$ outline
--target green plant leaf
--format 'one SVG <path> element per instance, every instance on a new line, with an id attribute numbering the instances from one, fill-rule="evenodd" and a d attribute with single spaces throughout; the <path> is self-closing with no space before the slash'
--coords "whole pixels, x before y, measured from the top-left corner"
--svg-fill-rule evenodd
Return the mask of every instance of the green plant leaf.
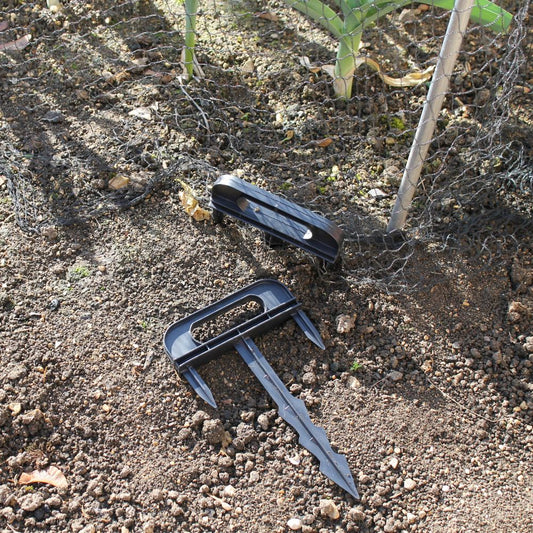
<path id="1" fill-rule="evenodd" d="M 341 39 L 345 33 L 344 28 L 344 23 L 339 15 L 329 7 L 318 0 L 288 0 L 289 5 L 306 15 L 326 29 L 334 36 Z"/>
<path id="2" fill-rule="evenodd" d="M 355 372 L 359 370 L 363 365 L 357 362 L 358 361 L 353 361 L 352 365 L 351 366 L 351 370 Z"/>
<path id="3" fill-rule="evenodd" d="M 351 96 L 353 77 L 358 66 L 357 59 L 359 47 L 364 29 L 382 17 L 400 8 L 412 4 L 412 0 L 333 0 L 333 4 L 341 11 L 342 17 L 331 8 L 318 0 L 287 0 L 292 7 L 300 11 L 329 31 L 339 40 L 336 62 L 333 75 L 335 92 L 337 96 L 347 99 Z M 512 15 L 489 0 L 476 0 L 471 12 L 471 19 L 474 23 L 482 25 L 496 32 L 504 32 L 508 30 L 512 20 Z M 418 3 L 449 10 L 454 8 L 455 0 L 418 0 Z"/>
<path id="4" fill-rule="evenodd" d="M 488 0 L 475 0 L 471 13 L 471 19 L 474 23 L 482 25 L 490 29 L 495 32 L 507 32 L 510 26 L 512 19 L 512 15 L 501 7 Z M 450 10 L 454 8 L 454 0 L 419 0 L 419 2 L 432 6 Z"/>

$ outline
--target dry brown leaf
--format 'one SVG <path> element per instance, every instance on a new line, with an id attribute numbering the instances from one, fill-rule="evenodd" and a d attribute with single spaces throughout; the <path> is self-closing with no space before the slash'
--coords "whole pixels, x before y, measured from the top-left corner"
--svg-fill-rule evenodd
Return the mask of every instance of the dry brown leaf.
<path id="1" fill-rule="evenodd" d="M 24 48 L 28 45 L 31 39 L 31 35 L 28 34 L 14 41 L 6 43 L 0 43 L 0 51 L 22 50 Z"/>
<path id="2" fill-rule="evenodd" d="M 88 100 L 90 96 L 88 92 L 86 90 L 82 89 L 74 90 L 77 97 L 83 100 Z"/>
<path id="3" fill-rule="evenodd" d="M 403 9 L 400 13 L 398 19 L 401 22 L 405 24 L 409 23 L 413 23 L 416 22 L 418 17 L 421 13 L 421 11 L 415 8 L 413 9 L 407 8 L 409 9 Z"/>
<path id="4" fill-rule="evenodd" d="M 152 112 L 151 108 L 147 107 L 139 107 L 132 110 L 127 115 L 132 116 L 136 118 L 140 118 L 144 120 L 151 120 L 152 116 Z"/>
<path id="5" fill-rule="evenodd" d="M 118 84 L 119 84 L 131 78 L 131 74 L 126 71 L 122 71 L 115 74 L 112 80 L 108 80 L 108 81 L 112 81 Z"/>
<path id="6" fill-rule="evenodd" d="M 283 142 L 290 141 L 294 136 L 294 130 L 288 130 L 286 133 L 286 137 L 280 142 Z"/>
<path id="7" fill-rule="evenodd" d="M 418 71 L 412 72 L 401 78 L 393 78 L 387 75 L 379 73 L 384 83 L 392 87 L 400 87 L 415 86 L 419 84 L 429 80 L 432 76 L 434 70 L 433 66 L 423 71 Z"/>
<path id="8" fill-rule="evenodd" d="M 129 182 L 129 178 L 125 176 L 119 175 L 117 175 L 110 180 L 109 184 L 109 188 L 113 190 L 118 190 L 127 186 L 128 186 Z"/>
<path id="9" fill-rule="evenodd" d="M 198 206 L 193 212 L 191 216 L 192 216 L 194 220 L 199 221 L 205 221 L 210 219 L 211 215 L 209 211 L 202 208 Z"/>
<path id="10" fill-rule="evenodd" d="M 68 487 L 68 483 L 66 478 L 62 472 L 56 466 L 51 466 L 45 470 L 37 470 L 30 473 L 22 473 L 18 481 L 19 484 L 44 483 L 60 488 L 64 489 Z"/>
<path id="11" fill-rule="evenodd" d="M 106 83 L 113 84 L 119 84 L 128 79 L 131 78 L 131 74 L 126 71 L 121 71 L 117 73 L 112 73 L 107 70 L 102 71 L 102 76 Z"/>
<path id="12" fill-rule="evenodd" d="M 251 74 L 253 73 L 255 69 L 255 65 L 253 59 L 249 58 L 244 63 L 241 67 L 241 72 L 245 74 Z"/>
<path id="13" fill-rule="evenodd" d="M 326 64 L 321 67 L 322 68 L 320 69 L 333 78 L 335 78 L 335 67 L 334 65 Z M 352 72 L 348 74 L 348 76 L 353 75 L 353 72 Z"/>
<path id="14" fill-rule="evenodd" d="M 275 13 L 271 12 L 258 12 L 260 13 L 256 13 L 256 17 L 275 22 L 279 20 L 278 16 Z"/>
<path id="15" fill-rule="evenodd" d="M 166 84 L 170 83 L 175 77 L 175 75 L 169 74 L 165 74 L 160 77 L 161 83 Z"/>
<path id="16" fill-rule="evenodd" d="M 179 197 L 184 208 L 188 215 L 192 214 L 192 210 L 196 208 L 198 204 L 198 201 L 192 195 L 189 191 L 179 191 Z"/>
<path id="17" fill-rule="evenodd" d="M 415 86 L 428 80 L 431 78 L 435 67 L 431 66 L 423 71 L 414 71 L 400 78 L 394 78 L 384 73 L 379 63 L 371 58 L 359 56 L 356 59 L 355 69 L 359 68 L 361 65 L 366 64 L 375 70 L 384 83 L 392 87 L 402 87 Z M 347 73 L 345 78 L 335 77 L 335 65 L 324 65 L 320 68 L 334 79 L 335 85 L 338 86 L 338 92 L 342 94 L 344 83 L 355 74 L 354 71 Z"/>
<path id="18" fill-rule="evenodd" d="M 328 146 L 332 143 L 333 143 L 333 139 L 331 138 L 326 138 L 319 141 L 317 141 L 316 145 L 324 148 Z"/>
<path id="19" fill-rule="evenodd" d="M 434 66 L 431 66 L 423 71 L 414 71 L 400 78 L 394 78 L 383 73 L 382 69 L 378 62 L 368 57 L 359 57 L 356 61 L 356 68 L 363 64 L 366 64 L 376 71 L 383 82 L 392 87 L 405 87 L 418 85 L 430 79 L 434 70 Z"/>
<path id="20" fill-rule="evenodd" d="M 199 221 L 209 220 L 211 216 L 210 212 L 202 208 L 199 204 L 197 199 L 193 196 L 192 192 L 187 190 L 179 191 L 179 197 L 186 213 L 194 219 L 194 220 Z"/>
<path id="21" fill-rule="evenodd" d="M 151 69 L 148 69 L 143 72 L 143 75 L 148 76 L 152 76 L 159 79 L 161 83 L 165 84 L 169 83 L 174 79 L 176 78 L 176 73 L 173 71 L 169 72 L 165 72 L 155 71 Z"/>
<path id="22" fill-rule="evenodd" d="M 312 64 L 307 56 L 301 56 L 299 59 L 300 64 L 306 68 L 311 72 L 316 74 L 322 70 L 322 67 L 318 65 L 314 64 Z"/>

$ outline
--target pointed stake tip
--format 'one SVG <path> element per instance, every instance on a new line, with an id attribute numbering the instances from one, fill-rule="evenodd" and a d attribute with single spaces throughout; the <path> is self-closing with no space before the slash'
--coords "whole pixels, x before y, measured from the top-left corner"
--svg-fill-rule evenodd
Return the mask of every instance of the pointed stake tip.
<path id="1" fill-rule="evenodd" d="M 350 475 L 350 479 L 345 477 L 341 480 L 336 481 L 334 478 L 328 478 L 350 495 L 357 500 L 360 500 L 360 496 L 353 480 Z"/>
<path id="2" fill-rule="evenodd" d="M 346 491 L 351 495 L 357 500 L 359 500 L 361 499 L 359 494 L 356 488 L 355 487 L 351 490 Z"/>
<path id="3" fill-rule="evenodd" d="M 321 339 L 318 339 L 318 341 L 314 341 L 314 342 L 320 349 L 325 350 L 325 346 Z"/>
<path id="4" fill-rule="evenodd" d="M 195 388 L 195 390 L 200 397 L 208 404 L 215 409 L 217 409 L 218 408 L 216 402 L 213 397 L 211 393 L 207 394 L 207 392 L 200 388 Z"/>
<path id="5" fill-rule="evenodd" d="M 303 311 L 299 310 L 294 316 L 295 320 L 306 336 L 312 342 L 321 349 L 324 350 L 325 346 L 318 331 Z"/>
<path id="6" fill-rule="evenodd" d="M 192 367 L 183 372 L 183 374 L 189 383 L 198 395 L 208 404 L 215 409 L 218 408 L 210 389 L 209 388 L 195 369 Z"/>
<path id="7" fill-rule="evenodd" d="M 350 473 L 343 473 L 339 471 L 337 474 L 330 475 L 331 472 L 325 471 L 321 468 L 321 472 L 333 482 L 345 491 L 356 499 L 360 501 L 360 497 L 358 492 L 354 481 Z"/>
<path id="8" fill-rule="evenodd" d="M 319 333 L 315 334 L 312 333 L 308 335 L 306 334 L 311 341 L 322 350 L 325 350 L 325 346 L 321 338 L 318 334 Z"/>

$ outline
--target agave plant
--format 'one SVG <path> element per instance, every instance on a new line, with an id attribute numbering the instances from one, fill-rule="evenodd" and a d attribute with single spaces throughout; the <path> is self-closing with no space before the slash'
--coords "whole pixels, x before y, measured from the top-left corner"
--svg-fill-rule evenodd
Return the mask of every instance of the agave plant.
<path id="1" fill-rule="evenodd" d="M 332 74 L 334 81 L 334 88 L 336 96 L 346 99 L 351 97 L 353 79 L 356 69 L 363 63 L 369 64 L 372 68 L 379 69 L 377 62 L 360 57 L 358 53 L 364 29 L 382 17 L 402 7 L 412 4 L 413 0 L 332 0 L 337 8 L 338 12 L 319 0 L 286 0 L 289 5 L 305 14 L 326 29 L 339 40 L 335 65 Z M 496 32 L 504 32 L 508 30 L 512 17 L 509 13 L 488 0 L 477 0 L 471 11 L 471 19 L 474 23 L 482 25 Z M 449 10 L 454 8 L 454 0 L 416 0 L 421 3 Z M 415 83 L 420 80 L 420 76 L 414 76 L 411 80 Z"/>

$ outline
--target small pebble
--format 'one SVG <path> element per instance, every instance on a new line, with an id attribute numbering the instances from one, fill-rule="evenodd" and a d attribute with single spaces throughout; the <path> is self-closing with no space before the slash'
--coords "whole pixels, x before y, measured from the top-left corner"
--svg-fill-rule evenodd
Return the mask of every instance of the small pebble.
<path id="1" fill-rule="evenodd" d="M 302 383 L 307 386 L 312 386 L 316 384 L 317 382 L 317 378 L 314 372 L 305 372 L 303 376 L 302 377 Z"/>
<path id="2" fill-rule="evenodd" d="M 269 418 L 264 412 L 257 417 L 257 422 L 263 431 L 266 431 L 269 427 L 270 423 Z"/>
<path id="3" fill-rule="evenodd" d="M 156 502 L 162 501 L 165 497 L 165 494 L 163 490 L 159 489 L 153 489 L 150 495 L 152 500 Z"/>
<path id="4" fill-rule="evenodd" d="M 296 466 L 300 464 L 301 462 L 300 456 L 296 455 L 292 457 L 287 458 L 289 459 L 287 460 L 292 464 Z"/>
<path id="5" fill-rule="evenodd" d="M 346 379 L 346 383 L 349 389 L 356 390 L 360 388 L 361 388 L 362 384 L 361 383 L 356 377 L 352 375 L 348 375 Z"/>
<path id="6" fill-rule="evenodd" d="M 223 496 L 229 498 L 234 497 L 236 492 L 236 489 L 231 485 L 227 485 L 223 490 Z"/>
<path id="7" fill-rule="evenodd" d="M 335 503 L 331 500 L 327 499 L 321 499 L 319 503 L 320 513 L 321 515 L 334 520 L 338 519 L 340 515 L 338 508 Z"/>
<path id="8" fill-rule="evenodd" d="M 42 120 L 46 122 L 53 123 L 59 123 L 64 121 L 65 119 L 64 115 L 59 111 L 57 110 L 49 110 L 42 118 Z"/>
<path id="9" fill-rule="evenodd" d="M 409 478 L 408 478 L 404 480 L 404 488 L 409 491 L 415 489 L 416 487 L 416 482 L 413 480 Z"/>
<path id="10" fill-rule="evenodd" d="M 202 425 L 205 421 L 209 419 L 209 415 L 205 412 L 201 410 L 199 410 L 193 415 L 192 419 L 191 428 L 195 428 Z"/>
<path id="11" fill-rule="evenodd" d="M 387 521 L 384 527 L 384 532 L 387 533 L 394 533 L 396 530 L 396 525 L 395 523 L 396 521 L 394 517 L 390 517 Z"/>
<path id="12" fill-rule="evenodd" d="M 353 329 L 355 325 L 356 315 L 340 314 L 342 315 L 337 316 L 336 321 L 336 326 L 337 332 L 342 334 L 349 333 Z"/>
<path id="13" fill-rule="evenodd" d="M 371 480 L 370 476 L 364 473 L 360 473 L 358 479 L 359 483 L 364 485 L 369 483 Z"/>
<path id="14" fill-rule="evenodd" d="M 358 508 L 354 509 L 352 509 L 348 512 L 347 517 L 348 519 L 353 521 L 357 523 L 360 522 L 364 521 L 365 517 L 364 511 Z"/>
<path id="15" fill-rule="evenodd" d="M 51 241 L 56 240 L 58 236 L 58 231 L 56 227 L 54 226 L 46 226 L 48 227 L 43 227 L 40 231 L 42 236 L 46 238 Z"/>
<path id="16" fill-rule="evenodd" d="M 12 402 L 7 405 L 8 409 L 12 412 L 12 416 L 16 416 L 21 413 L 22 408 L 22 404 L 19 402 Z"/>
<path id="17" fill-rule="evenodd" d="M 394 370 L 390 372 L 389 372 L 387 376 L 391 381 L 396 382 L 397 382 L 403 379 L 403 373 L 395 370 Z"/>
<path id="18" fill-rule="evenodd" d="M 50 497 L 44 502 L 50 507 L 60 507 L 63 503 L 61 498 L 57 495 L 54 495 Z"/>
<path id="19" fill-rule="evenodd" d="M 287 525 L 288 526 L 290 530 L 297 531 L 302 529 L 302 521 L 298 518 L 292 518 L 288 520 Z"/>
<path id="20" fill-rule="evenodd" d="M 17 364 L 11 366 L 7 368 L 6 376 L 8 380 L 16 381 L 26 376 L 27 374 L 27 367 L 23 364 Z"/>
<path id="21" fill-rule="evenodd" d="M 119 474 L 122 479 L 124 479 L 130 476 L 132 472 L 131 468 L 127 465 L 123 467 Z"/>

